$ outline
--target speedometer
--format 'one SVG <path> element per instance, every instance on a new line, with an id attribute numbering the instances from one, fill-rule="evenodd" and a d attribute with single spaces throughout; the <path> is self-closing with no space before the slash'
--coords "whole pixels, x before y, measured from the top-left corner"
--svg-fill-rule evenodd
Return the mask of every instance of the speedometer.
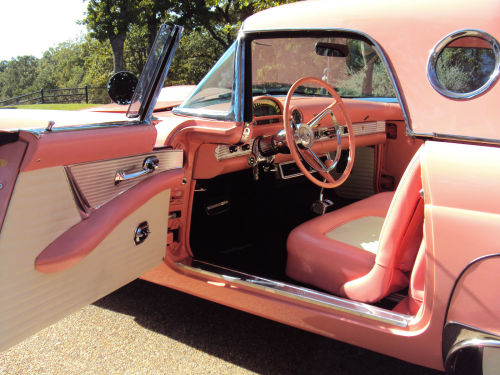
<path id="1" fill-rule="evenodd" d="M 282 115 L 282 110 L 278 103 L 271 99 L 267 98 L 261 98 L 256 100 L 253 104 L 253 114 L 255 118 L 261 117 L 274 116 L 278 116 Z M 257 124 L 264 123 L 270 123 L 279 122 L 279 119 L 275 118 L 277 119 L 273 119 L 257 121 Z"/>

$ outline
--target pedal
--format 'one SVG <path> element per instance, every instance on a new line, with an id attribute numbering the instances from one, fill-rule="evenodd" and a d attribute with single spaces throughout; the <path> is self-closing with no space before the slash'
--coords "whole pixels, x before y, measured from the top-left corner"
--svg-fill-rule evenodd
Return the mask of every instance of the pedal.
<path id="1" fill-rule="evenodd" d="M 318 215 L 324 215 L 330 207 L 334 204 L 331 200 L 327 199 L 322 199 L 324 200 L 319 200 L 314 202 L 311 207 L 313 212 Z"/>

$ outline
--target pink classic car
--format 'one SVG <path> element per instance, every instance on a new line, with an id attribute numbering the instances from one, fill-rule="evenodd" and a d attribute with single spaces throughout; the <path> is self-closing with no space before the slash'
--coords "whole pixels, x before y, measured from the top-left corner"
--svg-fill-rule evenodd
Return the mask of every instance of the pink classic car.
<path id="1" fill-rule="evenodd" d="M 183 28 L 165 24 L 132 96 L 125 73 L 118 77 L 122 88 L 110 85 L 110 93 L 131 105 L 116 113 L 0 110 L 0 348 L 6 348 L 81 307 L 96 300 L 137 277 L 338 340 L 452 374 L 499 374 L 500 366 L 500 127 L 495 114 L 500 103 L 500 89 L 497 85 L 500 62 L 500 3 L 496 1 L 469 2 L 443 1 L 302 1 L 258 13 L 245 21 L 235 42 L 179 107 L 155 105 Z"/>

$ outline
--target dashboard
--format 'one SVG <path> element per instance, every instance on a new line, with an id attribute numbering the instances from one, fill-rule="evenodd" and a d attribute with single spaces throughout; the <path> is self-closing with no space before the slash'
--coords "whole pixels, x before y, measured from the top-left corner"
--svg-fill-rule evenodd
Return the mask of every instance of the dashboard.
<path id="1" fill-rule="evenodd" d="M 243 144 L 202 144 L 199 149 L 197 167 L 194 174 L 196 178 L 210 178 L 222 174 L 250 168 L 249 162 L 252 155 L 254 142 L 257 138 L 274 136 L 283 129 L 283 114 L 284 96 L 263 96 L 254 98 L 253 107 L 253 121 L 249 124 L 250 134 L 248 141 Z M 387 123 L 404 120 L 399 104 L 393 103 L 372 102 L 353 99 L 344 99 L 343 101 L 351 119 L 356 140 L 356 146 L 370 146 L 385 143 Z M 294 122 L 299 123 L 307 122 L 331 104 L 331 98 L 309 97 L 294 97 L 291 104 Z M 313 148 L 318 155 L 327 153 L 335 150 L 337 144 L 335 135 L 332 131 L 333 122 L 330 116 L 326 116 L 314 133 L 316 140 Z M 292 161 L 290 154 L 277 154 L 274 161 L 277 166 Z M 347 128 L 342 125 L 342 140 L 343 148 L 347 146 Z M 341 114 L 335 114 L 339 123 L 343 124 L 344 120 Z"/>
<path id="2" fill-rule="evenodd" d="M 246 144 L 240 145 L 218 145 L 215 150 L 215 156 L 218 161 L 247 155 L 251 154 L 252 145 L 256 137 L 261 136 L 271 136 L 283 129 L 283 107 L 284 97 L 266 97 L 255 97 L 253 104 L 252 138 Z M 301 123 L 309 120 L 331 103 L 331 99 L 327 98 L 319 98 L 303 97 L 298 99 L 294 99 L 292 103 L 292 116 L 294 123 Z M 380 133 L 384 134 L 386 129 L 386 121 L 377 121 L 355 122 L 353 118 L 353 129 L 356 136 L 375 134 Z M 335 139 L 335 133 L 328 127 L 333 126 L 332 120 L 326 117 L 322 124 L 314 132 L 316 141 L 326 141 Z M 342 137 L 348 137 L 347 126 L 341 126 L 342 130 Z"/>

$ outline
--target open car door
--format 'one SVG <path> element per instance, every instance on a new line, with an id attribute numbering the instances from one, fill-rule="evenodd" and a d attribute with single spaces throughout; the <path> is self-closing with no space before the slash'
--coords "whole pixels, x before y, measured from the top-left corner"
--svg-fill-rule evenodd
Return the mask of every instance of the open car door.
<path id="1" fill-rule="evenodd" d="M 170 190 L 183 182 L 183 154 L 182 150 L 154 149 L 157 129 L 149 122 L 154 105 L 182 32 L 182 28 L 174 25 L 163 25 L 136 88 L 128 116 L 77 112 L 0 110 L 0 350 L 5 349 L 72 312 L 104 296 L 138 277 L 161 262 L 166 251 Z"/>

